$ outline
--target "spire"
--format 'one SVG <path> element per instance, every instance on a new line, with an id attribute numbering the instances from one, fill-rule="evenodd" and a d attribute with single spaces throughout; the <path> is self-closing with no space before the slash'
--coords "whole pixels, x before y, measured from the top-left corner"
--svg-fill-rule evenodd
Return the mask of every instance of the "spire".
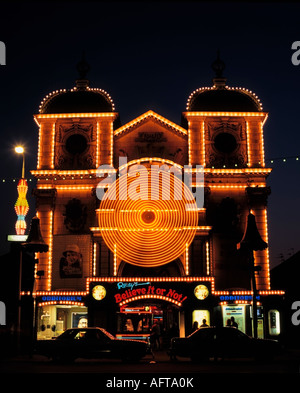
<path id="1" fill-rule="evenodd" d="M 76 87 L 79 89 L 86 89 L 86 86 L 87 88 L 89 84 L 89 80 L 85 78 L 87 74 L 90 69 L 90 67 L 88 63 L 86 62 L 85 58 L 85 54 L 83 51 L 81 60 L 77 63 L 77 67 L 76 67 L 79 74 L 79 79 L 76 80 Z"/>
<path id="2" fill-rule="evenodd" d="M 224 89 L 226 84 L 226 79 L 223 75 L 223 72 L 225 68 L 225 64 L 220 58 L 220 52 L 218 49 L 217 54 L 217 58 L 212 64 L 212 68 L 215 73 L 215 78 L 213 78 L 213 85 L 218 89 Z"/>

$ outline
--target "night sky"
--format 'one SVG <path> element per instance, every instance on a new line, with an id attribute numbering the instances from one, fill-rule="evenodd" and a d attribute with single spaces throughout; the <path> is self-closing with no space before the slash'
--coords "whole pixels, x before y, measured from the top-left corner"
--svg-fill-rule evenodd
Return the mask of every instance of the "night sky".
<path id="1" fill-rule="evenodd" d="M 26 149 L 25 163 L 26 177 L 30 178 L 30 170 L 36 169 L 38 128 L 33 119 L 44 96 L 54 90 L 73 87 L 78 76 L 76 65 L 84 52 L 91 69 L 88 75 L 90 86 L 104 89 L 110 94 L 124 124 L 150 109 L 179 125 L 190 93 L 197 88 L 212 85 L 213 72 L 211 66 L 219 48 L 222 60 L 226 63 L 225 75 L 229 86 L 248 88 L 257 94 L 269 116 L 264 128 L 265 134 L 265 159 L 278 158 L 274 163 L 265 163 L 274 169 L 267 182 L 272 191 L 269 201 L 269 247 L 272 267 L 281 261 L 280 253 L 286 258 L 300 249 L 300 184 L 300 132 L 299 125 L 300 67 L 292 64 L 292 42 L 300 40 L 299 18 L 300 4 L 286 3 L 233 2 L 233 3 L 173 1 L 165 2 L 14 2 L 1 2 L 0 17 L 0 40 L 6 44 L 6 66 L 0 66 L 0 147 L 1 155 L 0 182 L 1 198 L 0 255 L 8 251 L 7 234 L 15 234 L 14 227 L 17 217 L 14 211 L 14 204 L 17 198 L 17 182 L 21 174 L 22 158 L 13 151 L 16 144 L 24 144 Z M 26 220 L 28 227 L 35 210 L 31 192 L 34 187 L 34 181 L 29 183 L 28 198 L 31 208 Z"/>

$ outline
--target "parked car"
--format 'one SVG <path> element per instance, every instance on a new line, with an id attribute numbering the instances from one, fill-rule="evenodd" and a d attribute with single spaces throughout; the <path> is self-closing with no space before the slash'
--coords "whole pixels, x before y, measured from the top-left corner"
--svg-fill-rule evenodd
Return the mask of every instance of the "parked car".
<path id="1" fill-rule="evenodd" d="M 120 359 L 123 361 L 138 361 L 145 356 L 148 350 L 149 344 L 145 341 L 117 339 L 103 328 L 95 327 L 91 328 L 70 328 L 54 339 L 50 340 L 38 340 L 35 347 L 35 354 L 43 355 L 58 361 L 72 361 L 78 358 L 86 358 L 93 359 L 97 358 Z"/>
<path id="2" fill-rule="evenodd" d="M 197 330 L 185 338 L 178 338 L 176 337 L 171 339 L 171 347 L 169 353 L 170 359 L 176 359 L 176 356 L 190 358 L 193 362 L 207 360 L 212 357 L 215 359 L 222 358 L 231 358 L 246 357 L 258 359 L 271 359 L 281 353 L 281 346 L 279 342 L 275 340 L 265 339 L 256 339 L 245 334 L 236 328 L 232 327 L 204 327 Z"/>

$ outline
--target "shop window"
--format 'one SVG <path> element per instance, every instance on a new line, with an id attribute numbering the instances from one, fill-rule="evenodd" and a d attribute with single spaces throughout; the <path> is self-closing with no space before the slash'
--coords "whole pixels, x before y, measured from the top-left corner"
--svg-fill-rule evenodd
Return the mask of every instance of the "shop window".
<path id="1" fill-rule="evenodd" d="M 269 330 L 269 334 L 274 336 L 280 334 L 280 314 L 278 310 L 273 309 L 268 311 L 268 320 Z"/>
<path id="2" fill-rule="evenodd" d="M 210 324 L 210 312 L 207 310 L 194 310 L 192 316 L 192 320 L 193 328 L 197 327 L 195 326 L 199 327 L 203 324 L 203 320 L 205 320 L 207 325 L 209 326 Z"/>
<path id="3" fill-rule="evenodd" d="M 63 333 L 66 329 L 76 327 L 82 327 L 84 328 L 88 326 L 88 319 L 87 308 L 79 306 L 55 305 L 46 305 L 38 308 L 37 333 L 37 339 L 40 340 L 51 339 Z"/>
<path id="4" fill-rule="evenodd" d="M 227 305 L 222 305 L 223 326 L 230 326 L 234 321 L 237 325 L 237 328 L 243 332 L 245 333 L 245 305 L 237 304 L 238 305 L 229 304 Z"/>

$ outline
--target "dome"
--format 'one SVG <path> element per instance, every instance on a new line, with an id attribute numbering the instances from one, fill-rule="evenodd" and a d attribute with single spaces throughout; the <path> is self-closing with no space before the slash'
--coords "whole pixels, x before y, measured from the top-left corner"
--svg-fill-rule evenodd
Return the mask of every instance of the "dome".
<path id="1" fill-rule="evenodd" d="M 208 89 L 199 89 L 192 93 L 189 99 L 187 106 L 187 111 L 209 111 L 232 112 L 256 112 L 262 110 L 261 104 L 256 100 L 248 93 L 241 89 L 236 89 L 225 87 L 227 88 L 221 89 L 214 88 Z"/>
<path id="2" fill-rule="evenodd" d="M 46 114 L 71 113 L 114 112 L 114 105 L 109 95 L 104 91 L 100 89 L 92 89 L 87 86 L 84 89 L 76 87 L 70 90 L 61 90 L 53 92 L 46 96 L 40 106 L 40 114 Z"/>
<path id="3" fill-rule="evenodd" d="M 39 111 L 42 114 L 77 113 L 112 112 L 114 111 L 114 105 L 112 100 L 108 93 L 101 89 L 89 87 L 89 82 L 85 77 L 89 67 L 83 59 L 77 66 L 80 75 L 75 87 L 69 90 L 63 89 L 54 91 L 46 96 L 41 103 Z"/>
<path id="4" fill-rule="evenodd" d="M 188 100 L 186 110 L 189 111 L 208 111 L 231 112 L 255 112 L 262 111 L 262 106 L 257 96 L 246 88 L 240 88 L 228 87 L 226 84 L 226 78 L 224 78 L 222 74 L 225 67 L 224 63 L 220 60 L 218 55 L 218 59 L 213 63 L 212 67 L 216 73 L 216 76 L 213 80 L 213 87 L 208 87 L 200 88 L 194 91 L 190 96 Z"/>

